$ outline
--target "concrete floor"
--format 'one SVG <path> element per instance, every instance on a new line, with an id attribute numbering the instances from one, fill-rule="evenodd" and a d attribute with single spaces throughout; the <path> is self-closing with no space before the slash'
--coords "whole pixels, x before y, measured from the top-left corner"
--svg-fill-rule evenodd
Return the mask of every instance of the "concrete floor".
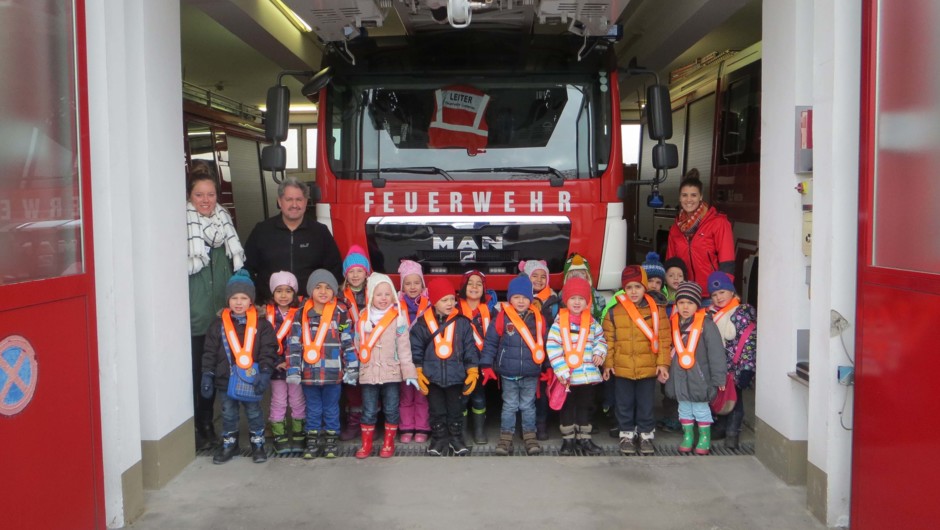
<path id="1" fill-rule="evenodd" d="M 361 461 L 351 458 L 304 460 L 297 458 L 274 458 L 263 464 L 253 464 L 249 458 L 239 457 L 224 465 L 212 465 L 211 458 L 199 457 L 162 490 L 146 492 L 146 513 L 130 527 L 141 530 L 174 528 L 199 529 L 332 528 L 414 528 L 481 529 L 497 527 L 519 529 L 577 528 L 726 529 L 799 529 L 824 528 L 806 509 L 805 488 L 786 486 L 752 456 L 606 457 L 419 457 L 371 458 Z"/>

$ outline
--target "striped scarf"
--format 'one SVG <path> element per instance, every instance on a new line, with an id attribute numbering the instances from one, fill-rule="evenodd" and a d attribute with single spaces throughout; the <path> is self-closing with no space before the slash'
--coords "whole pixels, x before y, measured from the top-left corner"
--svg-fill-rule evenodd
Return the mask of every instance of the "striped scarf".
<path id="1" fill-rule="evenodd" d="M 187 201 L 188 259 L 188 267 L 189 275 L 196 274 L 210 263 L 208 248 L 217 248 L 225 245 L 226 255 L 233 261 L 233 270 L 238 271 L 244 266 L 245 254 L 234 228 L 231 217 L 225 208 L 217 203 L 215 210 L 212 215 L 207 217 L 200 215 L 192 204 Z"/>
<path id="2" fill-rule="evenodd" d="M 693 213 L 689 214 L 685 210 L 681 210 L 677 216 L 676 223 L 680 231 L 687 236 L 693 235 L 697 229 L 700 222 L 704 217 L 708 211 L 709 207 L 707 203 L 703 201 L 697 209 Z"/>

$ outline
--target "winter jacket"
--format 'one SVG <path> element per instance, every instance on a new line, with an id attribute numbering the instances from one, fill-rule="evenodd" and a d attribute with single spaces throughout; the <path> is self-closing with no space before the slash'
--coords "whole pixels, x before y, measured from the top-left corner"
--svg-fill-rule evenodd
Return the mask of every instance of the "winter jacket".
<path id="1" fill-rule="evenodd" d="M 756 321 L 756 311 L 754 307 L 748 304 L 741 304 L 726 318 L 730 318 L 735 330 L 735 335 L 733 339 L 723 341 L 727 360 L 727 369 L 735 374 L 735 384 L 743 389 L 750 387 L 754 374 L 750 374 L 742 380 L 741 375 L 744 371 L 756 372 L 756 340 L 757 336 Z M 737 365 L 733 361 L 739 343 L 743 337 L 743 331 L 752 323 L 756 324 L 747 338 Z M 744 387 L 739 383 L 745 382 Z"/>
<path id="2" fill-rule="evenodd" d="M 413 362 L 408 327 L 404 325 L 397 325 L 397 329 L 390 327 L 383 332 L 373 348 L 369 362 L 360 364 L 359 373 L 359 384 L 380 384 L 394 382 L 400 382 L 406 379 L 412 379 L 418 376 Z M 356 352 L 360 350 L 363 338 L 357 330 L 354 341 Z M 396 324 L 401 320 L 395 320 Z M 365 311 L 362 316 L 366 316 Z"/>
<path id="3" fill-rule="evenodd" d="M 346 307 L 352 326 L 357 324 L 359 316 L 359 312 L 365 308 L 367 303 L 366 296 L 366 289 L 364 285 L 363 288 L 358 291 L 352 291 L 352 293 L 354 300 L 347 299 L 345 292 L 342 293 L 341 300 Z M 345 291 L 343 288 L 341 291 Z"/>
<path id="4" fill-rule="evenodd" d="M 666 258 L 678 257 L 684 261 L 688 270 L 687 281 L 696 281 L 703 289 L 703 293 L 708 293 L 707 276 L 718 269 L 733 275 L 735 258 L 734 245 L 734 238 L 731 225 L 725 215 L 710 207 L 691 238 L 686 237 L 674 222 L 669 232 Z"/>
<path id="5" fill-rule="evenodd" d="M 711 319 L 706 317 L 703 323 L 702 334 L 695 351 L 695 364 L 689 369 L 685 369 L 680 366 L 676 355 L 672 356 L 669 378 L 665 384 L 666 395 L 679 401 L 700 402 L 709 402 L 716 396 L 718 387 L 726 384 L 727 369 L 725 359 L 724 345 L 717 327 Z M 689 330 L 694 318 L 690 318 L 684 322 L 680 321 L 681 336 L 684 344 L 688 342 Z"/>
<path id="6" fill-rule="evenodd" d="M 492 320 L 484 338 L 484 347 L 480 360 L 480 367 L 491 367 L 500 375 L 506 377 L 517 377 L 536 376 L 540 375 L 542 367 L 533 360 L 531 351 L 504 311 L 500 311 Z M 522 317 L 533 338 L 537 340 L 537 334 L 535 317 L 532 310 L 528 310 Z M 543 342 L 549 326 L 545 323 L 543 333 Z"/>
<path id="7" fill-rule="evenodd" d="M 540 311 L 542 314 L 547 326 L 552 322 L 553 322 L 562 303 L 560 295 L 552 290 L 552 293 L 548 296 L 544 302 L 537 298 L 534 293 L 533 297 L 531 300 L 531 307 L 533 310 Z"/>
<path id="8" fill-rule="evenodd" d="M 276 368 L 272 376 L 272 380 L 284 380 L 286 377 L 286 371 L 291 365 L 290 348 L 292 332 L 288 333 L 279 344 L 279 348 L 277 364 L 285 363 L 285 369 Z M 273 327 L 276 338 L 278 330 L 284 321 L 284 316 L 281 311 L 275 308 L 275 321 Z M 265 321 L 269 322 L 266 317 L 267 315 L 267 306 L 258 306 L 259 319 L 264 317 Z M 300 308 L 297 308 L 295 315 L 295 322 L 301 318 Z"/>
<path id="9" fill-rule="evenodd" d="M 221 316 L 217 316 L 209 326 L 206 336 L 202 361 L 202 373 L 214 373 L 215 388 L 224 390 L 227 388 L 232 365 L 230 356 L 226 351 L 222 342 L 226 340 Z M 252 351 L 253 361 L 258 364 L 259 372 L 273 373 L 278 360 L 276 335 L 269 324 L 263 319 L 263 315 L 259 314 L 257 325 L 257 331 Z M 234 329 L 240 340 L 244 343 L 244 338 L 246 325 L 233 316 Z"/>
<path id="10" fill-rule="evenodd" d="M 659 315 L 659 350 L 658 354 L 652 352 L 650 342 L 632 320 L 624 307 L 618 303 L 609 310 L 602 324 L 608 347 L 608 354 L 603 368 L 613 368 L 615 376 L 635 380 L 655 377 L 657 366 L 668 368 L 670 363 L 669 352 L 671 344 L 671 335 L 670 324 L 663 307 L 658 307 Z M 639 312 L 651 329 L 653 325 L 649 306 L 645 299 L 636 304 Z"/>
<path id="11" fill-rule="evenodd" d="M 191 334 L 195 336 L 206 335 L 210 324 L 217 316 L 219 311 L 227 306 L 225 291 L 226 284 L 233 274 L 233 265 L 231 259 L 226 256 L 225 245 L 215 248 L 209 249 L 209 265 L 203 268 L 198 272 L 189 276 L 189 295 Z"/>
<path id="12" fill-rule="evenodd" d="M 414 324 L 418 316 L 418 312 L 421 307 L 422 298 L 426 305 L 426 309 L 431 306 L 425 294 L 419 296 L 417 300 L 413 299 L 402 292 L 399 295 L 399 310 L 403 307 L 407 310 L 407 314 L 401 313 L 406 317 L 409 324 L 409 329 L 414 326 Z"/>
<path id="13" fill-rule="evenodd" d="M 296 277 L 301 290 L 305 290 L 309 276 L 315 269 L 322 268 L 328 270 L 338 279 L 342 278 L 342 259 L 334 238 L 327 227 L 309 215 L 305 216 L 300 225 L 292 232 L 284 223 L 282 217 L 278 215 L 258 223 L 251 232 L 245 244 L 246 261 L 244 266 L 251 274 L 257 290 L 257 299 L 266 300 L 270 298 L 269 283 L 270 275 L 281 270 L 292 272 Z"/>
<path id="14" fill-rule="evenodd" d="M 302 384 L 317 386 L 342 383 L 344 372 L 348 370 L 355 371 L 359 366 L 353 343 L 353 330 L 345 305 L 338 303 L 329 324 L 329 329 L 325 337 L 320 360 L 315 364 L 309 364 L 303 358 L 303 335 L 302 307 L 295 318 L 290 337 L 290 355 L 289 365 L 301 367 Z M 309 337 L 312 341 L 318 332 L 322 315 L 312 308 L 308 312 Z"/>
<path id="15" fill-rule="evenodd" d="M 549 331 L 546 344 L 547 354 L 556 375 L 560 378 L 569 379 L 572 386 L 598 383 L 602 382 L 602 375 L 600 369 L 593 364 L 593 356 L 598 355 L 605 360 L 607 355 L 607 344 L 602 327 L 597 321 L 592 318 L 584 353 L 582 357 L 582 364 L 573 370 L 567 365 L 561 332 L 560 318 L 556 318 Z M 580 337 L 580 316 L 571 318 L 570 325 L 570 341 L 576 345 Z"/>
<path id="16" fill-rule="evenodd" d="M 446 387 L 463 383 L 466 378 L 466 369 L 479 366 L 479 353 L 473 338 L 472 325 L 470 320 L 459 314 L 449 320 L 444 324 L 446 317 L 435 314 L 439 329 L 437 336 L 442 336 L 445 332 L 447 327 L 455 326 L 453 340 L 453 354 L 446 359 L 439 358 L 436 353 L 431 331 L 423 316 L 419 317 L 411 329 L 410 336 L 412 355 L 412 359 L 416 368 L 422 368 L 424 374 L 430 382 L 442 387 Z"/>

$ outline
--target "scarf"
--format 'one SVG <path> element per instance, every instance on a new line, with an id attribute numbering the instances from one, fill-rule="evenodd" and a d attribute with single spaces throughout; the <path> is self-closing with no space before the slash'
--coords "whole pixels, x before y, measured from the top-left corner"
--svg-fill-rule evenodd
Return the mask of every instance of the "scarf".
<path id="1" fill-rule="evenodd" d="M 676 219 L 676 223 L 681 232 L 687 236 L 693 235 L 697 229 L 700 222 L 705 216 L 707 214 L 709 207 L 707 203 L 703 201 L 700 205 L 692 214 L 688 214 L 685 210 L 680 210 L 680 211 Z"/>
<path id="2" fill-rule="evenodd" d="M 189 275 L 196 274 L 210 263 L 208 248 L 218 248 L 225 244 L 226 255 L 233 261 L 233 270 L 238 271 L 244 266 L 245 254 L 234 228 L 231 217 L 225 208 L 217 203 L 215 210 L 212 215 L 207 217 L 200 215 L 192 204 L 187 201 L 188 257 L 188 265 Z"/>

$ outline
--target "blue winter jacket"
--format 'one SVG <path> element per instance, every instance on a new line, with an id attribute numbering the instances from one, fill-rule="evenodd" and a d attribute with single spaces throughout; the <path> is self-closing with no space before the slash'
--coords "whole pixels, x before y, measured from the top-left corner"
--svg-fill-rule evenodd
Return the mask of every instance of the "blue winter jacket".
<path id="1" fill-rule="evenodd" d="M 481 367 L 491 367 L 501 376 L 512 377 L 539 376 L 542 370 L 542 365 L 533 361 L 531 350 L 502 310 L 491 322 L 484 339 L 484 347 L 480 362 Z M 537 333 L 534 312 L 530 309 L 522 317 L 534 339 Z M 544 323 L 542 333 L 543 345 L 547 334 L 550 323 Z"/>
<path id="2" fill-rule="evenodd" d="M 447 322 L 437 335 L 442 335 L 448 326 L 455 326 L 453 341 L 454 353 L 446 359 L 439 358 L 435 352 L 434 343 L 431 332 L 423 316 L 418 317 L 411 329 L 410 334 L 413 364 L 417 368 L 422 368 L 424 374 L 430 382 L 442 387 L 446 387 L 463 383 L 466 378 L 466 370 L 473 367 L 477 367 L 479 363 L 479 354 L 474 341 L 470 320 L 459 314 Z M 439 327 L 445 317 L 435 315 Z"/>

